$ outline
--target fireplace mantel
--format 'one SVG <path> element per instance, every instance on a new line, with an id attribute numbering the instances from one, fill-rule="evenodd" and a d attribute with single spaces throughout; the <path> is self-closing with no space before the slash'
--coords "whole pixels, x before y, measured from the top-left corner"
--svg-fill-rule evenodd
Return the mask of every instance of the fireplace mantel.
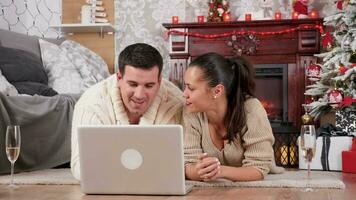
<path id="1" fill-rule="evenodd" d="M 319 29 L 314 26 L 322 26 L 323 19 L 303 19 L 295 20 L 287 19 L 285 20 L 265 20 L 245 22 L 243 21 L 207 23 L 182 23 L 174 24 L 166 23 L 162 25 L 168 30 L 174 30 L 183 33 L 190 33 L 187 35 L 169 34 L 170 65 L 171 69 L 170 79 L 181 84 L 183 72 L 191 60 L 200 55 L 209 52 L 216 52 L 228 57 L 234 56 L 236 53 L 231 46 L 228 45 L 228 41 L 231 40 L 231 36 L 225 37 L 219 37 L 214 39 L 208 38 L 196 37 L 196 34 L 209 35 L 243 31 L 248 31 L 265 32 L 269 31 L 273 32 L 297 29 L 297 30 L 281 34 L 267 35 L 256 35 L 257 47 L 255 52 L 245 56 L 254 64 L 287 64 L 288 68 L 288 119 L 294 126 L 299 127 L 301 123 L 300 117 L 303 115 L 302 105 L 304 102 L 305 80 L 305 67 L 311 63 L 316 61 L 314 54 L 319 53 L 320 47 L 320 36 Z M 307 25 L 315 28 L 305 28 Z"/>

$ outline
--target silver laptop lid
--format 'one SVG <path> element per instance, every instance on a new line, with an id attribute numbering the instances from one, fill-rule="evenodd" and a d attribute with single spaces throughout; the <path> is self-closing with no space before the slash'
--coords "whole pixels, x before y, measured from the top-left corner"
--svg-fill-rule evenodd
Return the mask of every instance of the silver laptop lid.
<path id="1" fill-rule="evenodd" d="M 147 194 L 170 195 L 180 195 L 185 194 L 184 160 L 183 153 L 183 131 L 181 125 L 150 125 L 146 126 L 138 125 L 116 126 L 82 126 L 78 128 L 78 134 L 81 176 L 81 188 L 84 193 L 93 194 Z"/>

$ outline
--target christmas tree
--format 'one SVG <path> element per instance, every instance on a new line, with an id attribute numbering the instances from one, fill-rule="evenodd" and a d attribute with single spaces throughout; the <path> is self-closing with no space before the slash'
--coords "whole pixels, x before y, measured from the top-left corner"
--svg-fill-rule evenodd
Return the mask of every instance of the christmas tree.
<path id="1" fill-rule="evenodd" d="M 223 20 L 224 15 L 230 15 L 229 4 L 227 0 L 210 0 L 209 3 L 209 9 L 208 18 L 208 22 L 222 22 Z"/>
<path id="2" fill-rule="evenodd" d="M 344 0 L 337 3 L 338 12 L 330 16 L 324 18 L 324 25 L 333 27 L 332 30 L 333 30 L 332 34 L 326 33 L 323 38 L 322 41 L 323 46 L 326 47 L 327 52 L 316 55 L 317 57 L 322 58 L 322 64 L 319 64 L 319 77 L 317 73 L 310 73 L 308 72 L 318 70 L 318 65 L 312 65 L 307 68 L 307 75 L 314 83 L 307 87 L 305 95 L 311 96 L 314 102 L 305 102 L 310 111 L 310 115 L 316 119 L 327 112 L 332 108 L 352 109 L 356 109 L 356 36 L 356 0 Z"/>

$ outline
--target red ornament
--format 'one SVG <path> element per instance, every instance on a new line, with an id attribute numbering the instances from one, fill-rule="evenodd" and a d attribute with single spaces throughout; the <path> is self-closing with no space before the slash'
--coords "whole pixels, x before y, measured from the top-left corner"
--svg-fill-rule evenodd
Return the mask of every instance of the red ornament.
<path id="1" fill-rule="evenodd" d="M 339 0 L 335 3 L 337 4 L 337 8 L 340 10 L 344 9 L 343 8 L 343 1 L 345 0 Z"/>
<path id="2" fill-rule="evenodd" d="M 333 43 L 334 39 L 330 32 L 331 31 L 327 31 L 325 35 L 322 39 L 322 45 L 325 49 L 326 48 Z"/>
<path id="3" fill-rule="evenodd" d="M 340 104 L 341 107 L 347 107 L 352 105 L 352 103 L 356 103 L 356 99 L 355 99 L 350 96 L 345 96 L 343 100 Z"/>
<path id="4" fill-rule="evenodd" d="M 331 90 L 328 94 L 328 99 L 329 105 L 330 103 L 332 107 L 337 107 L 343 100 L 343 95 L 341 91 L 337 89 L 335 89 Z"/>
<path id="5" fill-rule="evenodd" d="M 307 77 L 309 77 L 310 80 L 319 80 L 321 76 L 321 66 L 318 64 L 312 64 L 308 66 L 306 71 Z"/>
<path id="6" fill-rule="evenodd" d="M 308 6 L 304 4 L 300 1 L 296 1 L 293 6 L 293 10 L 297 12 L 298 12 L 298 14 L 308 15 Z"/>
<path id="7" fill-rule="evenodd" d="M 309 98 L 305 99 L 305 104 L 307 104 L 307 105 L 313 102 L 314 102 L 313 98 Z"/>
<path id="8" fill-rule="evenodd" d="M 349 68 L 347 68 L 343 65 L 342 64 L 339 68 L 339 70 L 340 74 L 344 75 L 345 73 L 348 69 Z"/>

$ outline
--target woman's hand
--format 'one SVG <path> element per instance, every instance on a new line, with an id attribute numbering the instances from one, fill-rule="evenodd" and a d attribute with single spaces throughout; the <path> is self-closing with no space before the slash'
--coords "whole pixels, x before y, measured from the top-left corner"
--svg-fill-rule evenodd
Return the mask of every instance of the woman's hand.
<path id="1" fill-rule="evenodd" d="M 208 153 L 198 154 L 198 162 L 195 166 L 197 173 L 203 181 L 212 181 L 217 179 L 221 173 L 220 163 L 218 159 L 215 157 L 211 157 L 206 154 Z"/>

